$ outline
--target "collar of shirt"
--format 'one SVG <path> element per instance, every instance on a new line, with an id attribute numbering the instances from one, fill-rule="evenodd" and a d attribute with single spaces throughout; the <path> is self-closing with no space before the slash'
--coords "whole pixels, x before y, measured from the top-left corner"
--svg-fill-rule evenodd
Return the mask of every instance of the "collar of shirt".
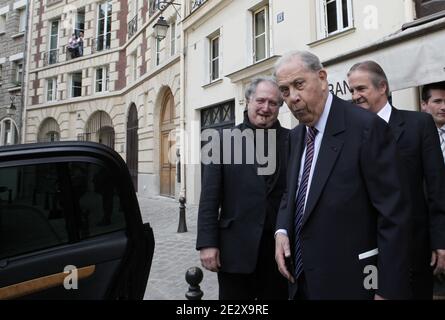
<path id="1" fill-rule="evenodd" d="M 444 125 L 440 128 L 438 128 L 439 133 L 442 133 L 440 132 L 445 133 L 445 125 Z"/>
<path id="2" fill-rule="evenodd" d="M 376 114 L 381 118 L 387 123 L 389 123 L 390 118 L 392 110 L 392 108 L 388 101 L 385 106 Z"/>
<path id="3" fill-rule="evenodd" d="M 316 130 L 317 128 L 318 134 L 319 136 L 323 136 L 331 107 L 333 99 L 333 97 L 331 93 L 329 91 L 328 95 L 324 108 L 324 109 L 317 123 L 315 125 Z M 308 128 L 306 125 L 306 130 L 308 130 Z"/>

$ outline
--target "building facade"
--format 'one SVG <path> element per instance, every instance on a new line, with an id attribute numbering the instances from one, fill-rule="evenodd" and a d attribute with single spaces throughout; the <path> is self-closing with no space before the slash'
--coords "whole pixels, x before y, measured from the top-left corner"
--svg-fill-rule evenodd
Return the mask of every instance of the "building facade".
<path id="1" fill-rule="evenodd" d="M 200 149 L 200 133 L 206 128 L 230 126 L 241 122 L 246 104 L 243 91 L 252 78 L 261 75 L 271 75 L 274 64 L 281 55 L 290 50 L 309 50 L 318 55 L 327 68 L 331 92 L 343 98 L 351 99 L 346 76 L 347 71 L 355 62 L 365 59 L 375 59 L 387 70 L 394 104 L 404 109 L 418 110 L 419 102 L 418 95 L 420 83 L 408 85 L 403 79 L 417 79 L 422 68 L 428 65 L 429 76 L 435 70 L 435 75 L 444 78 L 443 69 L 435 61 L 445 61 L 437 58 L 437 50 L 430 52 L 425 46 L 415 50 L 403 48 L 401 44 L 413 43 L 426 36 L 427 31 L 410 36 L 413 30 L 403 30 L 411 24 L 433 18 L 437 24 L 441 17 L 434 17 L 445 9 L 445 1 L 379 0 L 370 2 L 365 0 L 305 0 L 301 1 L 279 0 L 208 0 L 199 2 L 200 6 L 194 6 L 192 0 L 183 21 L 185 84 L 186 131 L 189 139 L 186 172 L 186 188 L 188 201 L 194 203 L 199 201 L 201 178 Z M 284 105 L 280 111 L 279 119 L 284 126 L 291 128 L 298 124 Z M 445 40 L 445 33 L 440 31 L 440 25 L 434 27 L 440 41 L 436 39 L 427 47 L 438 46 Z M 421 77 L 424 81 L 438 77 Z M 429 57 L 428 61 L 422 61 L 422 57 Z"/>
<path id="2" fill-rule="evenodd" d="M 29 39 L 29 62 L 27 72 L 26 118 L 25 142 L 66 140 L 79 140 L 99 142 L 114 148 L 126 160 L 138 193 L 148 195 L 178 196 L 180 190 L 177 182 L 176 165 L 178 144 L 176 143 L 181 101 L 180 90 L 180 34 L 178 30 L 180 12 L 176 6 L 162 6 L 163 1 L 131 0 L 44 0 L 32 2 L 30 22 L 32 29 Z M 167 36 L 162 39 L 155 36 L 154 26 L 162 15 L 169 26 Z M 67 45 L 72 42 L 78 43 L 74 50 Z M 82 41 L 82 52 L 76 51 Z M 78 40 L 83 32 L 83 41 Z M 75 41 L 69 41 L 74 34 Z"/>
<path id="3" fill-rule="evenodd" d="M 25 55 L 25 37 L 27 25 L 27 0 L 16 1 L 8 0 L 1 0 L 0 3 L 0 104 L 0 146 L 19 143 L 21 139 L 23 101 L 22 96 L 23 92 L 22 90 L 24 73 Z"/>
<path id="4" fill-rule="evenodd" d="M 310 50 L 319 56 L 327 69 L 331 92 L 343 98 L 350 99 L 345 73 L 357 60 L 372 59 L 378 61 L 388 73 L 393 104 L 404 109 L 418 110 L 420 85 L 444 79 L 443 53 L 436 49 L 445 46 L 445 1 L 379 0 L 371 2 L 364 0 L 150 0 L 43 0 L 30 2 L 26 79 L 23 142 L 66 140 L 81 140 L 101 142 L 115 149 L 126 160 L 138 192 L 143 195 L 185 196 L 188 203 L 198 204 L 201 187 L 201 146 L 207 141 L 200 141 L 203 130 L 228 127 L 241 122 L 246 105 L 244 90 L 252 78 L 261 75 L 271 75 L 274 63 L 287 51 L 297 49 Z M 284 105 L 280 110 L 279 119 L 284 127 L 292 128 L 298 123 Z M 75 39 L 83 31 L 82 52 L 75 55 L 68 45 L 73 34 Z M 168 28 L 165 37 L 157 37 L 154 26 L 162 19 Z"/>

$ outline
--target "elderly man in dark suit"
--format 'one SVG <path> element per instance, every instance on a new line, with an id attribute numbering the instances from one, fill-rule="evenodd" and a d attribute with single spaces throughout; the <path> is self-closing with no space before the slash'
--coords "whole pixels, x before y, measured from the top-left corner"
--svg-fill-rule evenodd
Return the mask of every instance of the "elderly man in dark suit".
<path id="1" fill-rule="evenodd" d="M 306 51 L 297 51 L 286 54 L 276 63 L 275 73 L 279 87 L 286 103 L 300 124 L 291 131 L 287 186 L 277 218 L 276 247 L 276 260 L 280 271 L 290 282 L 290 298 L 299 299 L 403 299 L 409 297 L 409 254 L 407 246 L 409 235 L 409 209 L 406 204 L 406 191 L 402 184 L 395 142 L 385 122 L 375 115 L 338 98 L 328 91 L 327 73 L 316 56 Z M 292 262 L 286 264 L 286 258 Z"/>
<path id="2" fill-rule="evenodd" d="M 379 64 L 373 61 L 363 61 L 352 66 L 348 74 L 349 85 L 353 100 L 358 105 L 376 114 L 388 123 L 394 135 L 406 172 L 406 183 L 410 188 L 410 197 L 412 204 L 412 236 L 410 245 L 411 249 L 411 285 L 414 299 L 432 299 L 433 293 L 433 265 L 435 274 L 445 272 L 445 167 L 441 152 L 439 139 L 433 118 L 429 114 L 411 111 L 399 110 L 390 104 L 388 100 L 389 92 L 389 84 L 385 73 Z"/>
<path id="3" fill-rule="evenodd" d="M 286 149 L 289 130 L 282 128 L 277 118 L 282 101 L 278 87 L 272 78 L 256 78 L 246 89 L 247 110 L 242 124 L 213 136 L 211 154 L 212 161 L 205 165 L 198 215 L 198 229 L 196 246 L 200 253 L 201 264 L 207 269 L 218 273 L 219 291 L 219 299 L 287 299 L 287 282 L 278 272 L 274 259 L 274 236 L 276 215 L 285 186 L 286 176 Z M 236 135 L 240 138 L 239 142 L 244 138 L 244 143 L 236 143 Z M 265 161 L 259 155 L 266 155 L 270 161 Z M 223 146 L 216 145 L 221 141 Z M 202 158 L 207 155 L 202 152 Z"/>

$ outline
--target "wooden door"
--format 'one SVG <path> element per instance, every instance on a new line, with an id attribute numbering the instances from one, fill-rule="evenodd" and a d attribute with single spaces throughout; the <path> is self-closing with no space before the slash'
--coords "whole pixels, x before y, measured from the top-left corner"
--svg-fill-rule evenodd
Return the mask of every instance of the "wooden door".
<path id="1" fill-rule="evenodd" d="M 160 194 L 164 196 L 173 197 L 175 196 L 175 180 L 176 174 L 175 137 L 174 133 L 175 127 L 174 123 L 175 113 L 173 96 L 169 90 L 163 99 L 161 117 L 161 135 L 160 147 L 161 151 L 160 166 Z"/>

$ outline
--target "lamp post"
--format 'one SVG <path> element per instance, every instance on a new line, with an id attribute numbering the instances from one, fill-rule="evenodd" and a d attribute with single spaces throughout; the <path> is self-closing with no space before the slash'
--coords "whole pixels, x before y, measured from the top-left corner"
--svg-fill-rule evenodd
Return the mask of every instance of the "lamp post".
<path id="1" fill-rule="evenodd" d="M 10 105 L 8 109 L 7 107 L 7 115 L 11 116 L 15 115 L 16 111 L 17 110 L 15 105 L 14 103 L 16 96 L 14 95 L 10 95 L 11 104 Z"/>
<path id="2" fill-rule="evenodd" d="M 167 32 L 167 30 L 169 26 L 167 22 L 164 18 L 163 16 L 160 16 L 158 20 L 154 26 L 153 27 L 155 31 L 155 36 L 159 41 L 163 40 L 166 36 Z"/>

